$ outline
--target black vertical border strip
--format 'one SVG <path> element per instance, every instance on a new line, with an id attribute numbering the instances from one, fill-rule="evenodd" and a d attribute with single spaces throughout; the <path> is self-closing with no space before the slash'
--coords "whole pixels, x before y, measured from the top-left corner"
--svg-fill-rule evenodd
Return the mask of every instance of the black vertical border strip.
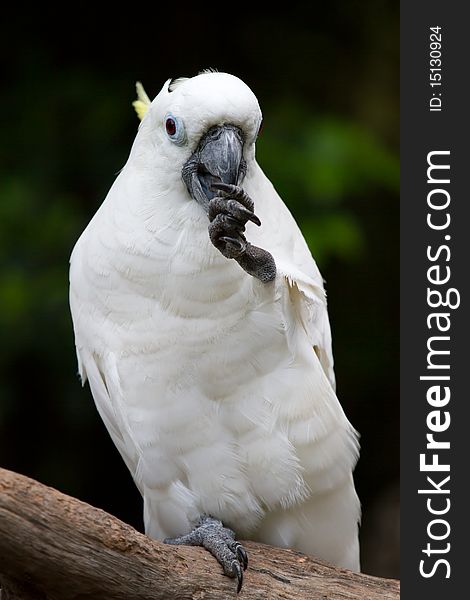
<path id="1" fill-rule="evenodd" d="M 470 276 L 470 224 L 468 219 L 470 164 L 470 103 L 468 78 L 470 71 L 470 21 L 465 13 L 469 12 L 464 2 L 438 2 L 434 0 L 412 2 L 401 0 L 401 206 L 400 230 L 401 240 L 401 301 L 400 356 L 401 374 L 401 575 L 403 600 L 470 598 L 467 578 L 470 543 L 470 395 L 465 375 L 470 372 L 469 282 Z M 451 450 L 438 452 L 440 462 L 450 462 L 450 511 L 441 518 L 448 520 L 451 530 L 448 538 L 438 541 L 428 538 L 427 525 L 439 515 L 430 515 L 425 504 L 428 497 L 436 498 L 435 507 L 444 507 L 446 496 L 418 495 L 418 489 L 427 488 L 426 474 L 419 471 L 419 454 L 426 452 L 426 417 L 433 408 L 426 402 L 426 392 L 431 383 L 418 380 L 426 374 L 428 337 L 439 334 L 427 328 L 426 318 L 433 310 L 427 306 L 427 270 L 431 264 L 425 255 L 428 244 L 435 249 L 444 244 L 449 246 L 451 253 L 450 262 L 438 261 L 444 270 L 447 264 L 451 270 L 450 282 L 440 288 L 456 288 L 460 294 L 460 306 L 454 310 L 443 307 L 436 310 L 450 313 L 451 327 L 448 333 L 450 354 L 441 361 L 450 363 L 451 401 L 442 411 L 449 410 L 451 418 L 450 429 L 434 437 L 450 441 Z M 451 223 L 446 231 L 432 231 L 427 225 L 427 195 L 432 187 L 427 182 L 427 153 L 435 150 L 450 150 L 450 185 L 442 185 L 451 195 L 450 211 Z M 442 34 L 442 112 L 429 112 L 429 103 L 433 90 L 430 85 L 430 26 L 440 26 Z M 432 577 L 424 578 L 419 573 L 420 560 L 425 559 L 425 570 L 429 573 L 438 558 L 449 560 L 451 577 L 446 579 L 447 567 L 440 564 Z M 450 552 L 426 556 L 422 551 L 429 541 L 433 549 L 445 549 L 450 542 Z M 436 484 L 448 474 L 434 473 Z M 435 534 L 444 533 L 444 526 L 433 528 Z"/>

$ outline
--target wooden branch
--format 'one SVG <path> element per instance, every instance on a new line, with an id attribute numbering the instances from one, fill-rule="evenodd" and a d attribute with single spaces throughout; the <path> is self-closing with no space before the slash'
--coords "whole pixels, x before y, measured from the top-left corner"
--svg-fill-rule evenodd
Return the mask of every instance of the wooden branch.
<path id="1" fill-rule="evenodd" d="M 169 546 L 150 539 L 107 513 L 21 475 L 0 469 L 0 581 L 3 586 L 1 600 L 21 599 L 48 600 L 86 600 L 90 599 L 113 600 L 199 599 L 210 600 L 232 598 L 242 600 L 281 598 L 295 600 L 399 600 L 399 581 L 382 579 L 338 569 L 291 550 L 281 549 L 251 542 L 245 542 L 250 561 L 241 593 L 237 598 L 235 581 L 226 577 L 213 557 L 202 548 Z"/>

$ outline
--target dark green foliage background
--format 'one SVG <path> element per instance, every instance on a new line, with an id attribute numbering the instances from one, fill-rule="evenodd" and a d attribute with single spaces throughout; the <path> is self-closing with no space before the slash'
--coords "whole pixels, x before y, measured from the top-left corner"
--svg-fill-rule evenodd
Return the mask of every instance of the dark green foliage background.
<path id="1" fill-rule="evenodd" d="M 134 97 L 134 82 L 139 78 L 152 98 L 169 76 L 190 76 L 209 66 L 241 76 L 257 94 L 264 114 L 264 128 L 257 147 L 257 158 L 298 221 L 327 283 L 339 397 L 352 423 L 362 433 L 362 456 L 355 475 L 364 510 L 364 532 L 375 537 L 368 520 L 369 509 L 398 480 L 398 203 L 399 181 L 398 142 L 398 3 L 390 1 L 360 2 L 341 0 L 331 3 L 315 2 L 307 12 L 281 7 L 269 14 L 235 4 L 229 17 L 208 6 L 193 5 L 179 12 L 169 6 L 134 5 L 119 15 L 97 5 L 91 10 L 68 9 L 67 15 L 15 11 L 3 18 L 0 33 L 2 77 L 0 108 L 0 465 L 29 475 L 109 511 L 141 528 L 141 503 L 131 479 L 97 415 L 88 389 L 82 390 L 78 381 L 68 300 L 68 259 L 74 243 L 99 205 L 127 157 L 138 122 L 130 104 Z M 370 545 L 365 539 L 364 569 L 377 569 L 366 551 Z M 394 567 L 383 568 L 383 574 L 397 575 Z"/>

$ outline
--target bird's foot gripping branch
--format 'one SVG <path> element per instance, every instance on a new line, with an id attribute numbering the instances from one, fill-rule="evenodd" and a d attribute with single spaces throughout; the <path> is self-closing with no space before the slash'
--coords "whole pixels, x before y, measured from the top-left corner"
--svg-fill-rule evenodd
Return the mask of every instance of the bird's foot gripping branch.
<path id="1" fill-rule="evenodd" d="M 243 571 L 246 570 L 248 563 L 248 557 L 246 552 L 241 543 L 235 540 L 235 534 L 231 529 L 224 527 L 221 521 L 208 515 L 202 515 L 196 527 L 189 534 L 174 538 L 168 538 L 163 541 L 168 544 L 179 545 L 201 546 L 207 549 L 218 561 L 224 569 L 224 573 L 230 577 L 237 578 L 238 583 L 237 592 L 240 592 L 243 582 Z"/>

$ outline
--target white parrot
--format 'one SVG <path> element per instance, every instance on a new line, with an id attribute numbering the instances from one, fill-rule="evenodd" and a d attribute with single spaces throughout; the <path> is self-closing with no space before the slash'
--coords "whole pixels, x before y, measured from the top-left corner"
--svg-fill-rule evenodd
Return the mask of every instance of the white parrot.
<path id="1" fill-rule="evenodd" d="M 255 144 L 262 118 L 257 99 L 248 86 L 232 75 L 206 70 L 193 78 L 168 80 L 151 104 L 141 87 L 136 108 L 142 120 L 128 159 L 103 203 L 75 245 L 71 258 L 70 299 L 80 375 L 90 386 L 98 410 L 143 497 L 145 531 L 150 536 L 171 543 L 200 544 L 212 552 L 229 576 L 237 577 L 240 589 L 248 556 L 234 535 L 278 546 L 291 547 L 349 569 L 359 570 L 358 526 L 360 506 L 351 475 L 358 456 L 357 435 L 345 415 L 336 396 L 330 331 L 323 280 L 296 222 L 255 160 Z"/>

